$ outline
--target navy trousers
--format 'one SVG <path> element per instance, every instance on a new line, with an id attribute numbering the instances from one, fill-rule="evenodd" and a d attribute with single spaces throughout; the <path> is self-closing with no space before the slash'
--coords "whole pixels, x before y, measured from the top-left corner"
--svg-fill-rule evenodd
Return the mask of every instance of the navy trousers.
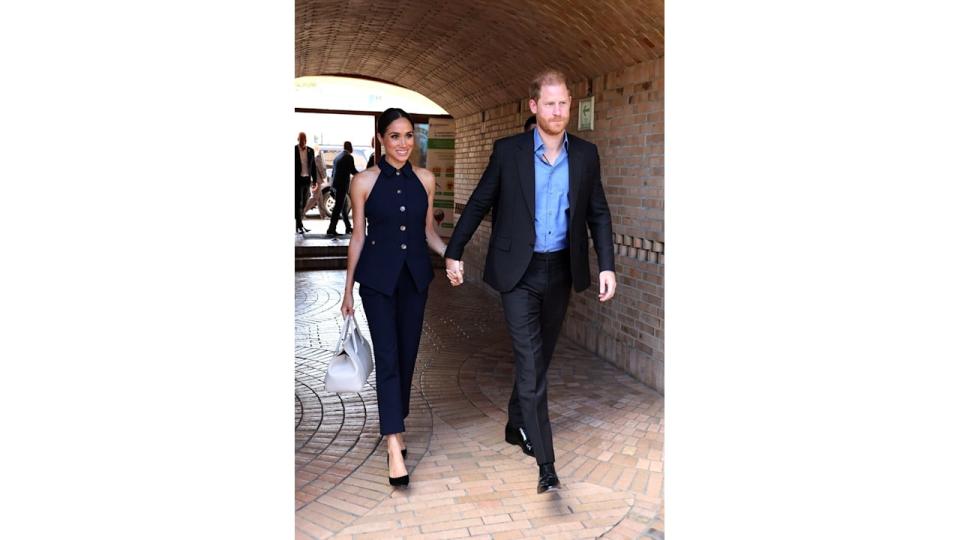
<path id="1" fill-rule="evenodd" d="M 334 186 L 334 198 L 335 202 L 328 228 L 328 234 L 335 234 L 338 222 L 341 217 L 345 225 L 346 232 L 352 230 L 352 224 L 349 219 L 345 202 L 349 191 L 349 185 L 344 185 L 338 187 Z"/>
<path id="2" fill-rule="evenodd" d="M 554 463 L 554 455 L 552 431 L 549 419 L 547 389 L 547 372 L 566 312 L 572 283 L 568 251 L 550 253 L 535 253 L 523 277 L 513 290 L 501 294 L 503 308 L 514 351 L 515 369 L 514 385 L 508 408 L 509 422 L 515 427 L 523 427 L 531 441 L 538 464 Z"/>
<path id="3" fill-rule="evenodd" d="M 361 284 L 359 291 L 369 326 L 373 344 L 376 372 L 376 384 L 381 436 L 405 432 L 404 420 L 408 415 L 412 380 L 421 334 L 428 291 L 419 292 L 408 268 L 405 264 L 393 294 L 388 296 Z"/>

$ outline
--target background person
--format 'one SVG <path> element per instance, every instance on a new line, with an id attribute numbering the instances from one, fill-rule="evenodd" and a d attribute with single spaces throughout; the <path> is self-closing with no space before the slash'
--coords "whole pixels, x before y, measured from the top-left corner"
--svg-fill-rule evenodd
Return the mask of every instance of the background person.
<path id="1" fill-rule="evenodd" d="M 295 147 L 295 208 L 296 230 L 299 235 L 310 231 L 304 228 L 302 218 L 309 191 L 311 184 L 315 184 L 317 180 L 317 173 L 314 153 L 313 149 L 306 145 L 306 135 L 303 131 L 298 134 L 298 143 Z"/>
<path id="2" fill-rule="evenodd" d="M 530 131 L 536 128 L 537 123 L 537 119 L 536 115 L 530 115 L 525 122 L 523 131 L 526 132 Z"/>
<path id="3" fill-rule="evenodd" d="M 326 217 L 327 213 L 325 206 L 323 203 L 325 194 L 330 190 L 329 185 L 326 185 L 327 176 L 325 164 L 321 149 L 318 145 L 315 151 L 316 158 L 315 159 L 317 172 L 319 181 L 311 185 L 309 198 L 304 206 L 303 215 L 316 206 L 320 213 L 321 218 Z"/>
<path id="4" fill-rule="evenodd" d="M 344 149 L 334 158 L 332 175 L 333 175 L 332 189 L 334 193 L 335 203 L 327 233 L 329 235 L 336 235 L 336 228 L 341 215 L 345 225 L 345 234 L 350 234 L 352 229 L 344 202 L 349 190 L 350 176 L 358 174 L 352 154 L 353 149 L 351 141 L 344 141 Z"/>

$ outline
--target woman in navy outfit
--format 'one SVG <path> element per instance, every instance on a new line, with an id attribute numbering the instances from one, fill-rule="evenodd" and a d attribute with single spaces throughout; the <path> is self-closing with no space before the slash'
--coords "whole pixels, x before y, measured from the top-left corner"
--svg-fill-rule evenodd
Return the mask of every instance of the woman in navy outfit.
<path id="1" fill-rule="evenodd" d="M 415 150 L 413 121 L 402 109 L 389 108 L 378 119 L 377 131 L 384 153 L 378 164 L 361 172 L 352 179 L 349 193 L 353 210 L 353 230 L 349 246 L 346 282 L 341 311 L 344 317 L 354 313 L 354 282 L 360 282 L 359 292 L 370 327 L 376 366 L 376 383 L 381 435 L 386 437 L 390 485 L 406 485 L 410 481 L 403 459 L 406 451 L 402 435 L 405 430 L 404 421 L 409 412 L 411 385 L 420 338 L 429 283 L 434 276 L 429 253 L 430 249 L 442 256 L 447 248 L 435 229 L 433 219 L 434 175 L 426 169 L 412 166 L 408 160 Z"/>

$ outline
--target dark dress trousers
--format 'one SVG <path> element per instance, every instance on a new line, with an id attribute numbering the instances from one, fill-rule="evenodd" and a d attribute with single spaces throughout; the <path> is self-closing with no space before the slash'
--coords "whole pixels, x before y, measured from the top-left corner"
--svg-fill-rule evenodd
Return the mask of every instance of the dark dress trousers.
<path id="1" fill-rule="evenodd" d="M 368 227 L 364 244 L 354 273 L 372 337 L 376 369 L 376 383 L 381 435 L 405 432 L 404 421 L 409 412 L 410 390 L 420 338 L 429 284 L 434 275 L 430 260 L 425 229 L 428 195 L 408 162 L 399 171 L 382 159 L 379 165 L 381 170 L 364 206 Z"/>
<path id="2" fill-rule="evenodd" d="M 508 328 L 511 335 L 515 360 L 515 382 L 508 409 L 510 423 L 516 427 L 524 427 L 533 445 L 538 464 L 554 462 L 552 433 L 548 415 L 546 374 L 565 314 L 571 285 L 577 292 L 587 289 L 591 282 L 588 254 L 588 232 L 593 241 L 600 271 L 614 270 L 614 252 L 612 238 L 612 221 L 601 182 L 599 156 L 595 145 L 568 133 L 569 199 L 567 241 L 568 249 L 547 253 L 534 253 L 535 237 L 535 177 L 533 135 L 530 131 L 495 141 L 488 165 L 463 211 L 448 244 L 445 257 L 461 260 L 464 248 L 489 209 L 496 205 L 497 213 L 489 243 L 483 276 L 484 281 L 500 292 Z"/>
<path id="3" fill-rule="evenodd" d="M 308 162 L 309 177 L 302 177 L 302 166 L 299 145 L 295 145 L 295 211 L 296 225 L 298 228 L 302 227 L 302 214 L 304 206 L 309 197 L 309 193 L 310 183 L 317 180 L 317 171 L 313 149 L 307 145 L 306 149 Z"/>
<path id="4" fill-rule="evenodd" d="M 345 200 L 348 194 L 349 188 L 350 176 L 358 173 L 354 161 L 352 154 L 344 150 L 334 159 L 333 166 L 333 172 L 332 187 L 334 191 L 335 204 L 332 213 L 331 220 L 328 231 L 335 232 L 339 220 L 342 216 L 347 231 L 351 230 L 352 226 L 348 219 L 345 204 Z"/>

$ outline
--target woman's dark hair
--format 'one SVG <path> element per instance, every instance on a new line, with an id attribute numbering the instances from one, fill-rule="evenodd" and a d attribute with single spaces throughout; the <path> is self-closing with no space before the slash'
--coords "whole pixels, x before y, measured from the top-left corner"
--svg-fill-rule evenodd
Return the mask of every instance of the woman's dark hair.
<path id="1" fill-rule="evenodd" d="M 414 123 L 413 120 L 409 114 L 400 108 L 387 108 L 380 116 L 377 125 L 377 131 L 381 136 L 385 135 L 387 127 L 394 121 L 402 117 L 407 119 L 411 124 L 412 127 Z"/>

